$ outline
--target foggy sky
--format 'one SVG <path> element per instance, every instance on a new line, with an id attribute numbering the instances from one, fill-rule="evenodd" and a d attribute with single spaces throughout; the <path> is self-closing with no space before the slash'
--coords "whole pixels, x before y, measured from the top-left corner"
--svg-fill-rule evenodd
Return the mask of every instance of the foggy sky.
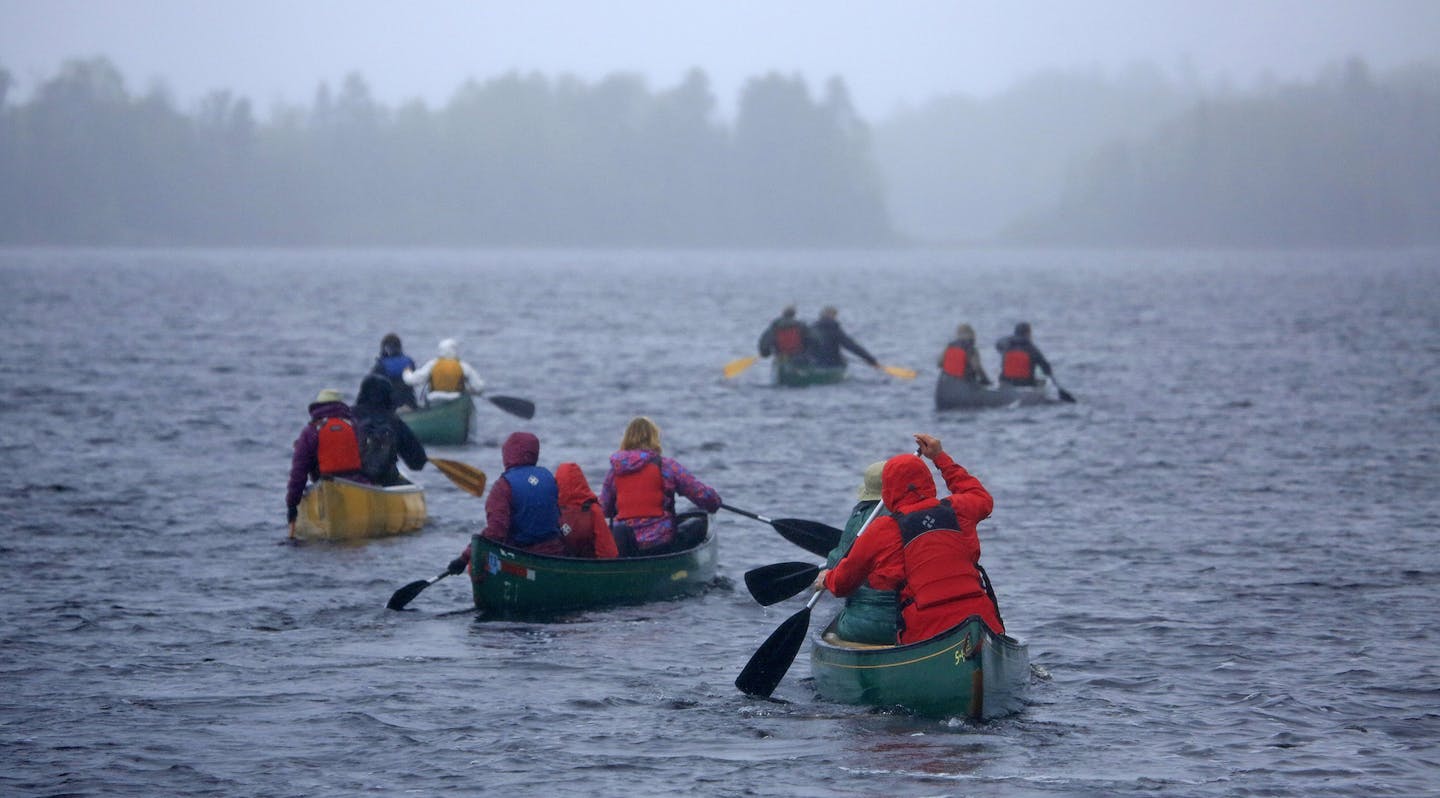
<path id="1" fill-rule="evenodd" d="M 703 4 L 681 0 L 408 0 L 0 0 L 0 66 L 11 71 L 19 99 L 71 58 L 108 57 L 137 92 L 162 79 L 183 107 L 214 89 L 232 89 L 266 108 L 276 103 L 308 104 L 319 82 L 335 85 L 351 70 L 364 74 L 376 99 L 390 105 L 418 98 L 437 108 L 468 78 L 485 79 L 513 70 L 575 75 L 592 80 L 621 70 L 645 75 L 653 89 L 674 86 L 692 66 L 706 70 L 723 110 L 731 107 L 744 80 L 772 70 L 803 75 L 816 90 L 831 76 L 843 76 L 862 115 L 874 121 L 905 105 L 956 92 L 984 96 L 1002 92 L 1020 78 L 1047 67 L 1116 70 L 1141 59 L 1173 71 L 1186 63 L 1207 83 L 1224 77 L 1243 87 L 1267 72 L 1275 78 L 1309 78 L 1323 65 L 1357 55 L 1379 69 L 1420 60 L 1440 61 L 1440 0 L 889 0 L 715 0 Z"/>

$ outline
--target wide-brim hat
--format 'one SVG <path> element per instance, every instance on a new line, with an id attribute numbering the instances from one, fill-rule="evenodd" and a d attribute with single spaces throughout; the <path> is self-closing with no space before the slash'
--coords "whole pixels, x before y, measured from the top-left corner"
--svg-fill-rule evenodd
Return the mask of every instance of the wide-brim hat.
<path id="1" fill-rule="evenodd" d="M 338 390 L 331 388 L 327 388 L 319 391 L 314 400 L 314 403 L 343 402 L 343 396 Z"/>
<path id="2" fill-rule="evenodd" d="M 863 501 L 882 500 L 882 475 L 885 461 L 870 464 L 865 470 L 862 484 L 857 491 L 858 500 Z"/>

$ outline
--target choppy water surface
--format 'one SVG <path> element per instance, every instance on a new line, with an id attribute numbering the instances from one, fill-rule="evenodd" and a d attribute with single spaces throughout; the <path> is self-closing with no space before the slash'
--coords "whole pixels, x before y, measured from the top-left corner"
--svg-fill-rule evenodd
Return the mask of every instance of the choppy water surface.
<path id="1" fill-rule="evenodd" d="M 827 253 L 159 252 L 0 252 L 4 492 L 0 492 L 0 791 L 7 795 L 593 794 L 598 795 L 1422 795 L 1440 791 L 1440 685 L 1435 626 L 1440 569 L 1440 254 Z M 1024 713 L 982 725 L 823 703 L 812 691 L 804 652 L 770 703 L 742 697 L 731 682 L 761 640 L 800 605 L 757 608 L 739 580 L 749 567 L 808 557 L 765 526 L 732 514 L 717 515 L 723 578 L 704 597 L 575 615 L 547 623 L 477 621 L 461 578 L 438 582 L 402 614 L 383 609 L 395 587 L 439 572 L 482 518 L 482 503 L 425 469 L 431 519 L 422 534 L 355 547 L 282 545 L 289 448 L 319 387 L 354 391 L 383 334 L 394 329 L 422 361 L 439 338 L 457 335 L 494 392 L 535 398 L 541 411 L 523 423 L 482 402 L 476 443 L 434 451 L 500 473 L 498 440 L 521 425 L 542 437 L 542 463 L 578 460 L 596 484 L 629 416 L 649 413 L 664 428 L 666 448 L 734 504 L 768 514 L 842 523 L 865 464 L 905 449 L 909 432 L 931 431 L 995 493 L 996 511 L 980 533 L 1010 631 L 1029 642 L 1039 675 Z M 937 415 L 931 404 L 935 356 L 960 320 L 976 326 L 984 346 L 1025 318 L 1078 405 Z M 774 390 L 762 365 L 727 384 L 719 367 L 750 352 L 765 322 L 792 300 L 808 318 L 824 303 L 884 362 L 922 369 L 911 384 L 860 367 L 846 385 Z"/>

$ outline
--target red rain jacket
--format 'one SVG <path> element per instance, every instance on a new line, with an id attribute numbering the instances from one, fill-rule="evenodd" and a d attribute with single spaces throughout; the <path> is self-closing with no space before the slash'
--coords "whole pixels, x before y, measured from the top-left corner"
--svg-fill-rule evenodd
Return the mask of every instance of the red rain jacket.
<path id="1" fill-rule="evenodd" d="M 560 516 L 561 528 L 567 553 L 574 557 L 613 558 L 618 557 L 618 550 L 597 498 L 577 463 L 569 462 L 558 465 L 555 474 L 559 491 Z"/>
<path id="2" fill-rule="evenodd" d="M 946 454 L 942 453 L 934 460 L 950 492 L 949 501 L 961 529 L 926 533 L 915 539 L 910 547 L 904 548 L 897 519 L 887 514 L 876 518 L 853 545 L 848 555 L 826 574 L 825 586 L 837 596 L 847 596 L 863 584 L 878 590 L 900 590 L 903 627 L 898 640 L 904 644 L 926 639 L 949 629 L 971 615 L 979 615 L 994 632 L 1005 631 L 992 600 L 985 593 L 975 566 L 981 554 L 976 525 L 993 510 L 993 498 L 978 480 Z M 935 507 L 939 504 L 929 467 L 916 455 L 899 455 L 888 460 L 882 474 L 882 498 L 886 507 L 901 515 Z M 916 548 L 927 537 L 927 544 Z"/>

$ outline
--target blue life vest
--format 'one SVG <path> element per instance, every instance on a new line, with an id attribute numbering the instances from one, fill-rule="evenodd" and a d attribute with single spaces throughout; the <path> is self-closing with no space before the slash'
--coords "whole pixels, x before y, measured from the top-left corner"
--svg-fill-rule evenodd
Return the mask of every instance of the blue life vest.
<path id="1" fill-rule="evenodd" d="M 551 472 L 542 467 L 532 465 L 511 467 L 501 475 L 509 485 L 511 493 L 510 540 L 517 545 L 529 546 L 559 535 L 559 523 L 558 486 Z"/>
<path id="2" fill-rule="evenodd" d="M 393 381 L 402 379 L 401 378 L 406 368 L 414 369 L 414 362 L 409 356 L 402 354 L 396 355 L 386 356 L 379 359 L 384 371 L 385 375 Z"/>

